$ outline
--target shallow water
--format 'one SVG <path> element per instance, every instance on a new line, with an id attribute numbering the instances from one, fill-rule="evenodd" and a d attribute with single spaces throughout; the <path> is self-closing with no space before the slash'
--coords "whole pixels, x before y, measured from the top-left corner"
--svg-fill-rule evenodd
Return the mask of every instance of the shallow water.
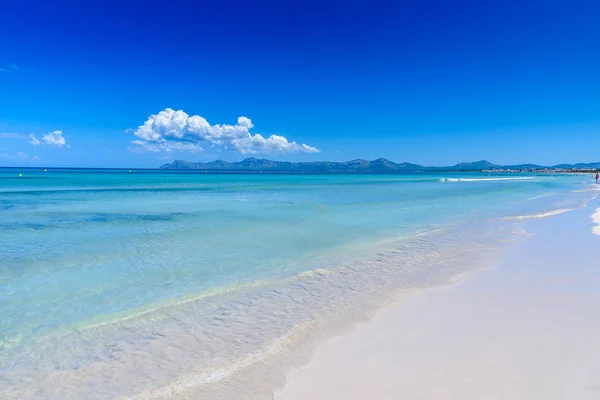
<path id="1" fill-rule="evenodd" d="M 423 175 L 220 175 L 147 171 L 26 171 L 0 170 L 0 394 L 2 398 L 110 398 L 163 388 L 186 377 L 187 381 L 215 381 L 233 366 L 244 366 L 299 325 L 351 308 L 359 295 L 383 296 L 399 288 L 424 287 L 467 270 L 469 255 L 498 245 L 516 234 L 515 224 L 523 218 L 550 216 L 558 210 L 577 208 L 598 193 L 585 190 L 589 182 L 586 176 L 517 176 L 472 174 Z"/>

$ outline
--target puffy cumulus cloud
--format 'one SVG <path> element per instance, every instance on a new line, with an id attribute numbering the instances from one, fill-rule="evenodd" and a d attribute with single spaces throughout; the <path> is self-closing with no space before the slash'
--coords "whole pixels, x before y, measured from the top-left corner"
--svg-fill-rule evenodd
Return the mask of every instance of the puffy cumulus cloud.
<path id="1" fill-rule="evenodd" d="M 37 138 L 33 132 L 29 136 L 29 143 L 35 146 L 43 144 L 48 145 L 55 146 L 61 148 L 65 146 L 68 147 L 62 131 L 56 130 L 42 135 L 41 140 Z"/>
<path id="2" fill-rule="evenodd" d="M 55 146 L 60 147 L 62 147 L 66 145 L 66 141 L 63 135 L 63 131 L 57 130 L 46 134 L 42 136 L 42 141 L 46 144 Z"/>
<path id="3" fill-rule="evenodd" d="M 284 154 L 298 152 L 312 153 L 319 152 L 315 147 L 288 141 L 284 136 L 272 135 L 266 138 L 259 134 L 253 134 L 249 132 L 254 126 L 249 118 L 243 116 L 239 117 L 236 125 L 219 124 L 211 125 L 203 117 L 196 115 L 191 116 L 181 110 L 177 111 L 168 108 L 155 115 L 151 115 L 146 121 L 133 132 L 137 139 L 132 142 L 138 148 L 153 152 L 190 151 L 194 152 L 203 151 L 205 147 L 221 146 L 225 149 L 239 152 L 243 154 Z"/>

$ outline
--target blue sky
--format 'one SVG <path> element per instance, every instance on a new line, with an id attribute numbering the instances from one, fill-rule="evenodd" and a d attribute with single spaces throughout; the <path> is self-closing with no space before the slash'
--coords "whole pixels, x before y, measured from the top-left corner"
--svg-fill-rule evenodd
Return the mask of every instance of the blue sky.
<path id="1" fill-rule="evenodd" d="M 303 161 L 386 158 L 438 166 L 486 158 L 497 163 L 535 162 L 545 164 L 600 160 L 600 4 L 595 1 L 362 1 L 301 1 L 147 2 L 117 1 L 55 2 L 22 0 L 3 2 L 0 17 L 0 143 L 0 166 L 155 167 L 172 159 L 203 160 L 238 160 L 249 156 Z"/>

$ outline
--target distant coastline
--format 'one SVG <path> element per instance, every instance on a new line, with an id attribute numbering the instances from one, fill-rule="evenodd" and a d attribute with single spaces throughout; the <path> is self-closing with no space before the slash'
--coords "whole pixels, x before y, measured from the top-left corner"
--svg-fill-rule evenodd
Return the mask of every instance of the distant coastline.
<path id="1" fill-rule="evenodd" d="M 204 163 L 179 160 L 164 164 L 156 168 L 116 167 L 68 167 L 32 166 L 0 166 L 0 170 L 31 171 L 57 171 L 69 173 L 85 172 L 92 173 L 121 173 L 125 172 L 150 173 L 158 171 L 177 173 L 177 172 L 200 173 L 229 174 L 338 174 L 356 173 L 375 174 L 439 173 L 458 173 L 462 172 L 483 173 L 593 173 L 600 172 L 600 162 L 569 164 L 562 164 L 551 166 L 545 166 L 533 164 L 507 165 L 498 165 L 485 160 L 473 162 L 464 162 L 450 166 L 424 166 L 405 162 L 398 163 L 382 158 L 370 161 L 361 159 L 343 162 L 324 161 L 312 162 L 291 162 L 252 158 L 247 158 L 238 162 L 229 162 L 218 160 Z"/>
<path id="2" fill-rule="evenodd" d="M 160 166 L 160 170 L 203 170 L 213 172 L 251 172 L 290 173 L 407 173 L 430 172 L 475 172 L 498 173 L 550 172 L 554 173 L 561 172 L 566 173 L 578 172 L 582 173 L 600 170 L 600 162 L 591 163 L 563 164 L 552 166 L 544 166 L 533 164 L 509 165 L 498 165 L 485 160 L 473 162 L 465 162 L 450 166 L 437 167 L 433 166 L 424 166 L 405 162 L 398 163 L 382 158 L 370 161 L 361 159 L 343 162 L 322 161 L 316 162 L 296 162 L 276 161 L 265 159 L 247 158 L 239 162 L 228 162 L 219 160 L 205 163 L 201 162 L 195 163 L 182 160 L 177 160 Z"/>

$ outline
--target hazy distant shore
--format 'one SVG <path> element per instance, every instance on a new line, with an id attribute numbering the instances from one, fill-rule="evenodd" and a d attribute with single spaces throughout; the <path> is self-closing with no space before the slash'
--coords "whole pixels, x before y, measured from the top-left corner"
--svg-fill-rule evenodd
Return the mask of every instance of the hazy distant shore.
<path id="1" fill-rule="evenodd" d="M 513 173 L 531 173 L 583 171 L 600 169 L 600 162 L 591 163 L 563 164 L 551 166 L 544 166 L 535 164 L 501 165 L 494 164 L 486 160 L 459 163 L 451 166 L 425 166 L 407 162 L 397 163 L 384 158 L 380 158 L 372 161 L 361 159 L 342 162 L 336 161 L 300 162 L 275 161 L 267 159 L 247 158 L 238 162 L 230 162 L 219 160 L 208 162 L 190 162 L 182 160 L 178 160 L 162 165 L 159 169 L 168 170 L 198 170 L 223 172 L 228 171 L 247 171 L 279 173 L 410 173 L 462 172 Z"/>

